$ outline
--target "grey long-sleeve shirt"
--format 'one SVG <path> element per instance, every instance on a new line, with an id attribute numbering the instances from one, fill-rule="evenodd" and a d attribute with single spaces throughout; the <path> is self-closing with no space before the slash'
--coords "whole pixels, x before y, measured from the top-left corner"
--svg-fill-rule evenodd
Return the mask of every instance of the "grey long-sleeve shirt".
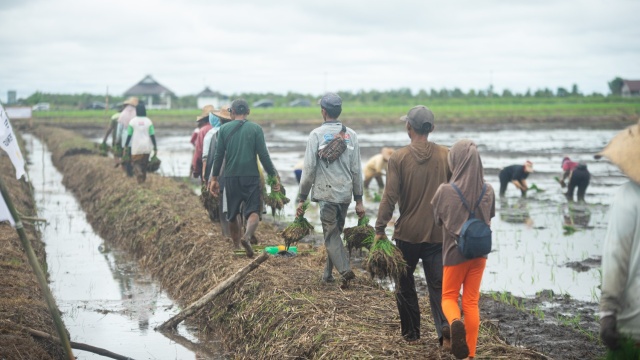
<path id="1" fill-rule="evenodd" d="M 353 130 L 347 127 L 345 138 L 347 148 L 338 159 L 328 165 L 320 160 L 317 153 L 320 148 L 327 145 L 342 128 L 342 123 L 335 121 L 327 121 L 321 126 L 313 130 L 309 136 L 305 153 L 304 166 L 300 183 L 300 200 L 306 200 L 310 192 L 312 201 L 324 201 L 342 204 L 347 204 L 351 202 L 351 195 L 356 201 L 362 199 L 363 191 L 363 185 L 360 152 L 357 135 Z"/>
<path id="2" fill-rule="evenodd" d="M 619 332 L 629 335 L 636 341 L 640 341 L 640 185 L 630 180 L 619 188 L 610 209 L 610 219 L 603 249 L 602 264 L 602 292 L 600 302 L 601 316 L 616 315 Z"/>

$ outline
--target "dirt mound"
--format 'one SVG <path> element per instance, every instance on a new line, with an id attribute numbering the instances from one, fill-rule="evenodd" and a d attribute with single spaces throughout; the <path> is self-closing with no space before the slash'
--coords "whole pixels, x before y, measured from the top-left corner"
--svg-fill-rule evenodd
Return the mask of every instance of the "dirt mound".
<path id="1" fill-rule="evenodd" d="M 20 327 L 26 327 L 56 335 L 56 330 L 47 306 L 38 284 L 36 277 L 31 268 L 16 231 L 6 222 L 1 222 L 0 227 L 0 359 L 61 359 L 65 358 L 64 350 L 58 344 L 43 340 L 35 339 Z M 15 179 L 15 171 L 8 157 L 3 153 L 0 157 L 0 175 L 10 193 L 12 201 L 22 215 L 34 216 L 34 204 L 30 195 L 29 185 Z M 42 264 L 45 264 L 44 245 L 39 239 L 37 232 L 32 224 L 24 220 L 25 230 L 37 256 Z"/>
<path id="2" fill-rule="evenodd" d="M 337 284 L 323 285 L 320 281 L 324 260 L 320 250 L 290 258 L 272 258 L 235 287 L 229 290 L 194 316 L 197 327 L 215 334 L 225 340 L 223 344 L 239 358 L 322 358 L 333 359 L 356 358 L 414 358 L 447 359 L 453 358 L 439 349 L 434 327 L 429 315 L 428 298 L 421 297 L 424 321 L 423 340 L 428 346 L 408 346 L 401 340 L 398 315 L 393 293 L 382 288 L 361 271 L 348 290 L 340 290 Z M 153 174 L 141 185 L 114 168 L 112 162 L 99 156 L 73 155 L 64 156 L 64 150 L 51 145 L 55 165 L 63 172 L 65 185 L 74 191 L 87 214 L 88 220 L 102 237 L 135 255 L 141 265 L 155 277 L 175 300 L 183 306 L 194 301 L 249 262 L 245 256 L 238 256 L 224 239 L 218 226 L 212 225 L 198 198 L 186 185 Z M 479 356 L 490 358 L 540 359 L 545 357 L 529 350 L 506 345 L 492 330 L 483 329 L 480 340 Z M 262 222 L 257 233 L 263 244 L 280 244 L 276 228 Z M 51 139 L 70 141 L 76 135 L 64 130 L 47 128 L 38 132 L 49 145 Z"/>

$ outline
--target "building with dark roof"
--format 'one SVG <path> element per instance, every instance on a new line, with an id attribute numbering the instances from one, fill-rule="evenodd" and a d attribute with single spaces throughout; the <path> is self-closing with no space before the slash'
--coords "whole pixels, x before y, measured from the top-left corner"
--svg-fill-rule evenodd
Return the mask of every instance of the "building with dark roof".
<path id="1" fill-rule="evenodd" d="M 146 107 L 149 109 L 171 109 L 171 100 L 175 95 L 172 91 L 160 84 L 149 75 L 147 76 L 129 89 L 123 94 L 125 97 L 134 96 L 145 102 Z"/>
<path id="2" fill-rule="evenodd" d="M 228 101 L 229 97 L 222 94 L 216 91 L 212 91 L 209 87 L 205 87 L 205 89 L 196 95 L 198 108 L 201 109 L 207 105 L 211 105 L 218 109 Z"/>
<path id="3" fill-rule="evenodd" d="M 640 80 L 623 80 L 623 85 L 621 89 L 621 95 L 624 97 L 633 97 L 640 96 Z"/>

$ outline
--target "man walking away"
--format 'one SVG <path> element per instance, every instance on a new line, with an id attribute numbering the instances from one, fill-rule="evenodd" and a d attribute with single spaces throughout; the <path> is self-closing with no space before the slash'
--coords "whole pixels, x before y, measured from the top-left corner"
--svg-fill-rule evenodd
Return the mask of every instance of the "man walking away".
<path id="1" fill-rule="evenodd" d="M 151 151 L 153 150 L 154 155 L 157 155 L 157 148 L 154 128 L 152 122 L 146 115 L 146 109 L 144 103 L 140 102 L 136 107 L 136 117 L 129 122 L 125 147 L 126 152 L 131 142 L 131 160 L 134 173 L 139 184 L 145 182 L 146 179 L 147 167 Z"/>
<path id="2" fill-rule="evenodd" d="M 448 148 L 429 141 L 428 136 L 434 129 L 434 114 L 427 107 L 421 105 L 413 107 L 402 119 L 406 122 L 406 128 L 410 141 L 409 145 L 395 151 L 388 161 L 387 181 L 379 208 L 375 227 L 376 241 L 384 236 L 386 227 L 393 215 L 395 204 L 398 203 L 400 215 L 395 225 L 393 237 L 407 264 L 406 274 L 400 277 L 396 297 L 400 317 L 402 337 L 408 342 L 417 342 L 420 338 L 420 312 L 414 277 L 414 272 L 419 260 L 422 261 L 428 288 L 430 306 L 440 344 L 444 342 L 443 335 L 449 332 L 448 324 L 441 307 L 443 270 L 443 257 L 442 253 L 443 229 L 436 224 L 431 200 L 441 184 L 447 182 L 451 176 L 447 158 Z"/>
<path id="3" fill-rule="evenodd" d="M 365 212 L 362 200 L 363 190 L 360 150 L 356 133 L 351 129 L 344 126 L 338 119 L 342 111 L 342 100 L 337 94 L 328 93 L 320 100 L 321 112 L 324 123 L 310 133 L 307 143 L 304 160 L 304 167 L 301 178 L 299 190 L 298 204 L 296 214 L 300 216 L 305 215 L 303 205 L 310 193 L 312 201 L 319 203 L 325 246 L 327 253 L 326 265 L 322 279 L 325 283 L 334 282 L 333 267 L 337 269 L 341 276 L 342 288 L 348 287 L 349 281 L 356 278 L 350 266 L 349 258 L 340 236 L 343 230 L 348 207 L 352 196 L 356 203 L 355 209 L 359 219 L 363 217 Z M 334 140 L 340 137 L 347 144 L 342 153 L 332 162 L 320 158 L 318 154 L 319 150 L 324 149 Z"/>
<path id="4" fill-rule="evenodd" d="M 280 187 L 276 170 L 271 160 L 266 145 L 262 128 L 258 125 L 247 120 L 250 111 L 248 103 L 243 99 L 237 99 L 231 103 L 231 117 L 233 121 L 221 126 L 218 132 L 218 138 L 210 182 L 212 193 L 219 194 L 220 188 L 218 180 L 224 160 L 225 166 L 224 172 L 227 218 L 230 222 L 230 229 L 232 234 L 240 231 L 238 222 L 232 220 L 239 214 L 241 206 L 244 202 L 243 215 L 246 220 L 246 230 L 240 241 L 241 245 L 245 248 L 248 257 L 253 257 L 253 251 L 249 241 L 254 235 L 260 220 L 259 216 L 261 197 L 260 177 L 256 157 L 257 156 L 268 174 L 277 180 L 271 191 L 279 191 Z"/>

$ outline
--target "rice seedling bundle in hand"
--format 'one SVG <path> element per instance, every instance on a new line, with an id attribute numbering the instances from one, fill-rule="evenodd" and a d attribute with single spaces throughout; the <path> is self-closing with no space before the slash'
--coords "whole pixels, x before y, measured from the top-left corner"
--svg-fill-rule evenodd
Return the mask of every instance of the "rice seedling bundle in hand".
<path id="1" fill-rule="evenodd" d="M 400 277 L 406 273 L 406 263 L 400 250 L 385 236 L 384 236 L 372 244 L 369 254 L 365 264 L 366 268 L 372 276 L 381 279 L 388 277 L 395 281 L 397 283 Z"/>
<path id="2" fill-rule="evenodd" d="M 534 182 L 529 188 L 528 190 L 534 190 L 538 193 L 539 192 L 544 192 L 545 190 L 538 187 L 537 186 Z"/>
<path id="3" fill-rule="evenodd" d="M 352 249 L 360 249 L 363 247 L 370 248 L 373 243 L 375 232 L 374 228 L 369 224 L 369 219 L 367 216 L 363 216 L 358 222 L 357 226 L 344 229 L 344 238 L 348 249 L 350 254 L 351 254 Z"/>
<path id="4" fill-rule="evenodd" d="M 220 212 L 218 206 L 218 199 L 212 196 L 208 189 L 206 184 L 202 184 L 201 191 L 200 199 L 203 206 L 206 210 L 208 214 L 211 221 L 215 222 L 219 221 Z"/>
<path id="5" fill-rule="evenodd" d="M 281 234 L 285 242 L 285 245 L 288 249 L 290 245 L 294 244 L 309 234 L 313 229 L 313 227 L 303 215 L 295 218 L 293 222 L 284 229 Z M 307 207 L 308 209 L 309 202 L 305 202 L 302 208 L 306 211 Z"/>
<path id="6" fill-rule="evenodd" d="M 110 149 L 110 147 L 104 142 L 99 145 L 99 155 L 102 156 L 107 156 Z"/>
<path id="7" fill-rule="evenodd" d="M 265 203 L 272 208 L 273 212 L 277 211 L 281 211 L 284 207 L 284 205 L 290 202 L 290 199 L 286 197 L 286 191 L 284 187 L 280 184 L 280 191 L 271 191 L 265 198 Z M 267 184 L 271 187 L 276 184 L 277 180 L 276 177 L 269 176 L 267 179 Z"/>
<path id="8" fill-rule="evenodd" d="M 154 172 L 158 170 L 161 164 L 161 160 L 154 154 L 154 156 L 150 158 L 150 159 L 147 165 L 147 171 L 150 172 Z"/>

